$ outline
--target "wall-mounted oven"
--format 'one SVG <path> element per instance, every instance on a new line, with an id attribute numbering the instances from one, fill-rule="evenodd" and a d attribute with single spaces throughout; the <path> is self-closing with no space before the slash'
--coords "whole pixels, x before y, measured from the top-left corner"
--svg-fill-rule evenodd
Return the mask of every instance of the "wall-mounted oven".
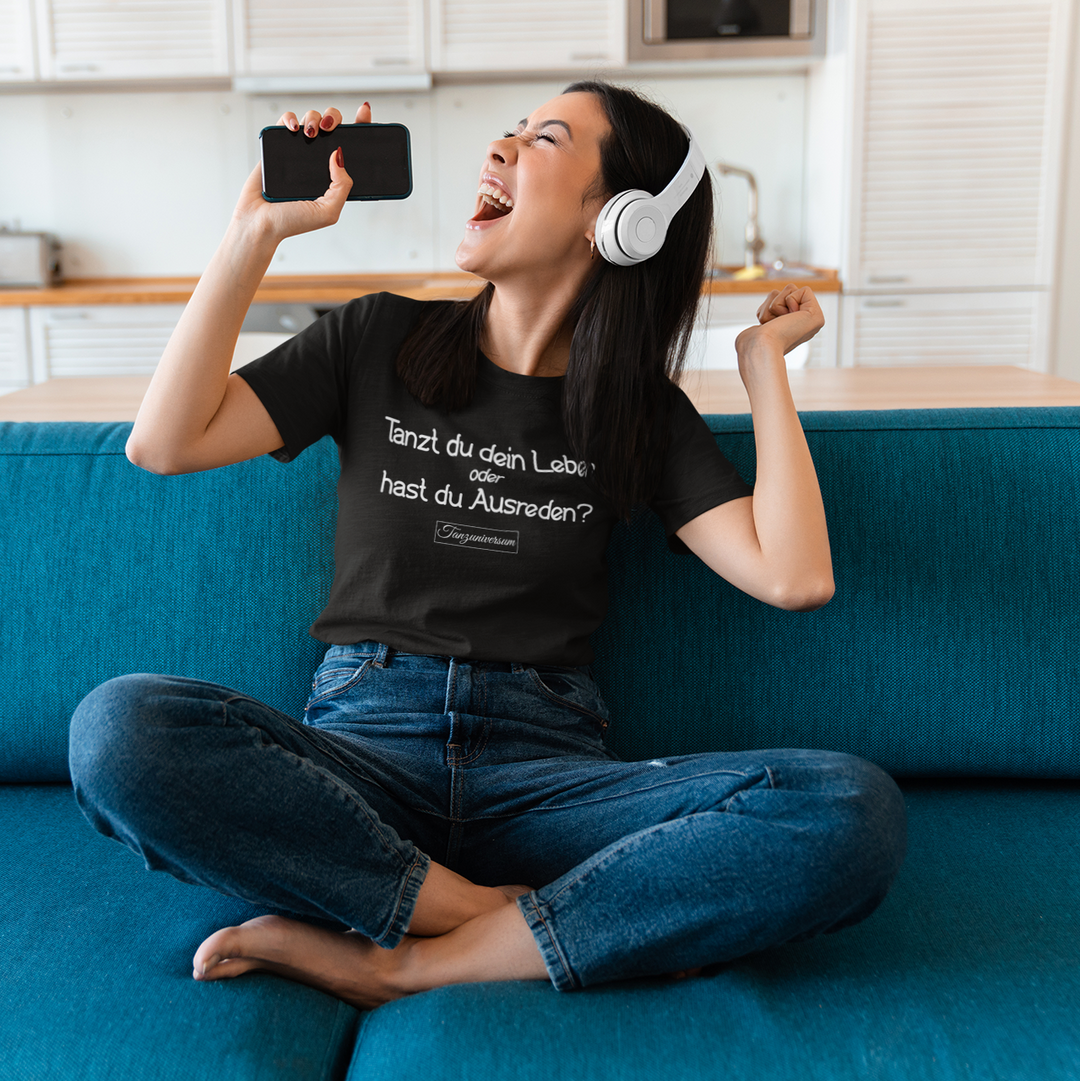
<path id="1" fill-rule="evenodd" d="M 733 57 L 790 57 L 824 55 L 826 0 L 628 0 L 629 58 L 633 60 L 658 59 L 713 59 Z"/>

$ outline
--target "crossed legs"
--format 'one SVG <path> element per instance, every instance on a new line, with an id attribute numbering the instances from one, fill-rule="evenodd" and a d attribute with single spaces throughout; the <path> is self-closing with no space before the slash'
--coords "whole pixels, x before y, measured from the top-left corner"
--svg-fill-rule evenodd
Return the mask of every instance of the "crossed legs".
<path id="1" fill-rule="evenodd" d="M 350 761 L 341 738 L 305 726 L 223 687 L 169 677 L 139 676 L 110 681 L 86 698 L 72 721 L 71 764 L 77 799 L 94 826 L 140 853 L 150 866 L 286 913 L 219 930 L 200 945 L 192 961 L 195 979 L 214 980 L 262 968 L 316 986 L 363 1008 L 443 984 L 484 980 L 549 978 L 561 990 L 637 975 L 683 974 L 703 965 L 854 923 L 881 902 L 903 858 L 903 800 L 886 774 L 851 756 L 799 751 L 689 756 L 667 760 L 663 784 L 636 782 L 650 764 L 575 761 L 577 767 L 632 790 L 561 807 L 571 816 L 559 821 L 550 802 L 532 812 L 492 819 L 489 845 L 494 867 L 527 878 L 555 875 L 539 887 L 492 885 L 490 869 L 469 879 L 430 859 L 420 848 L 440 851 L 428 816 L 388 807 L 376 764 Z M 528 833 L 539 846 L 574 825 L 588 857 L 567 868 L 513 861 Z M 665 786 L 678 810 L 657 810 L 657 793 Z M 552 767 L 566 780 L 569 761 Z M 402 838 L 389 821 L 421 845 Z"/>

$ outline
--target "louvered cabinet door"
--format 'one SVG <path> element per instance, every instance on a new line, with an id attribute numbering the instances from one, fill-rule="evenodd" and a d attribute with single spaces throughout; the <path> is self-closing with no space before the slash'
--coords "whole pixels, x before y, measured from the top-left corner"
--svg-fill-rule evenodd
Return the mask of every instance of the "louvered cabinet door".
<path id="1" fill-rule="evenodd" d="M 892 291 L 930 287 L 975 286 L 1019 287 L 1048 284 L 1052 277 L 1071 15 L 1071 0 L 868 0 L 862 7 L 859 34 L 862 45 L 855 106 L 852 244 L 848 288 Z"/>
<path id="2" fill-rule="evenodd" d="M 379 72 L 422 72 L 426 66 L 426 41 L 423 0 L 320 0 L 300 5 L 292 0 L 233 0 L 233 19 L 237 72 L 249 75 L 316 75 Z"/>
<path id="3" fill-rule="evenodd" d="M 624 0 L 522 0 L 510 4 L 502 0 L 430 0 L 431 28 L 431 65 L 433 71 L 512 72 L 530 70 L 578 68 L 586 72 L 606 65 L 626 63 Z"/>
<path id="4" fill-rule="evenodd" d="M 144 375 L 153 373 L 183 309 L 184 305 L 103 305 L 83 307 L 39 307 L 30 309 L 30 335 L 33 358 L 33 378 L 35 383 L 58 377 L 101 375 Z"/>
<path id="5" fill-rule="evenodd" d="M 27 386 L 31 381 L 26 309 L 19 307 L 0 307 L 0 393 Z"/>
<path id="6" fill-rule="evenodd" d="M 198 77 L 229 74 L 226 0 L 37 0 L 37 29 L 40 71 L 43 78 L 65 80 Z"/>
<path id="7" fill-rule="evenodd" d="M 0 0 L 0 83 L 30 81 L 36 78 L 36 68 L 33 44 L 32 11 L 32 0 Z"/>
<path id="8" fill-rule="evenodd" d="M 998 292 L 903 294 L 843 297 L 843 366 L 991 365 L 998 364 L 1023 366 L 1042 371 L 1048 371 L 1046 332 L 1049 306 L 1048 293 L 1042 290 Z"/>

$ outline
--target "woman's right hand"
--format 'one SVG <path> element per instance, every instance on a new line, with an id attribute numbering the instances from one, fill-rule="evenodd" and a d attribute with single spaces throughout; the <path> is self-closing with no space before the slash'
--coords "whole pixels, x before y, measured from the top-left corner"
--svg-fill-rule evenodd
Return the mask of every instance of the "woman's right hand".
<path id="1" fill-rule="evenodd" d="M 337 222 L 353 183 L 336 150 L 330 155 L 329 164 L 331 183 L 325 193 L 317 199 L 285 202 L 271 202 L 262 197 L 262 164 L 254 169 L 244 186 L 233 214 L 233 222 L 268 236 L 276 243 L 287 237 L 329 226 Z M 311 109 L 299 120 L 294 112 L 285 112 L 277 123 L 295 131 L 302 129 L 312 135 L 320 130 L 331 131 L 342 122 L 342 114 L 335 108 L 330 108 L 323 114 Z M 357 111 L 355 123 L 371 123 L 371 111 L 368 103 L 364 103 Z"/>

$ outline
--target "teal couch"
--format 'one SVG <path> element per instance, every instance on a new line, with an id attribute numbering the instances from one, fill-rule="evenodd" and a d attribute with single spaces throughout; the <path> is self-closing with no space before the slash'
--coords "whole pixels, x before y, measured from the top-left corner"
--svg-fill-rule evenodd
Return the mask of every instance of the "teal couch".
<path id="1" fill-rule="evenodd" d="M 739 593 L 691 558 L 671 555 L 651 514 L 616 532 L 610 555 L 612 611 L 597 635 L 597 675 L 615 711 L 608 740 L 625 759 L 715 749 L 792 746 L 840 749 L 873 760 L 897 777 L 908 803 L 909 856 L 886 903 L 858 927 L 739 960 L 688 981 L 642 980 L 562 994 L 543 981 L 449 986 L 365 1012 L 269 973 L 204 984 L 191 980 L 191 954 L 208 932 L 256 914 L 248 905 L 149 871 L 128 849 L 95 833 L 77 810 L 66 772 L 67 719 L 87 691 L 119 673 L 157 670 L 235 686 L 299 717 L 322 647 L 306 633 L 327 592 L 332 564 L 336 451 L 326 439 L 286 467 L 266 458 L 207 474 L 160 478 L 133 467 L 123 455 L 128 424 L 0 424 L 0 666 L 5 691 L 0 734 L 0 1071 L 2 1081 L 400 1081 L 643 1081 L 647 1079 L 1076 1081 L 1080 1059 L 1080 408 L 1004 408 L 802 414 L 827 508 L 837 587 L 832 603 L 813 613 L 782 612 Z M 749 415 L 709 418 L 723 449 L 752 481 L 755 455 Z"/>

